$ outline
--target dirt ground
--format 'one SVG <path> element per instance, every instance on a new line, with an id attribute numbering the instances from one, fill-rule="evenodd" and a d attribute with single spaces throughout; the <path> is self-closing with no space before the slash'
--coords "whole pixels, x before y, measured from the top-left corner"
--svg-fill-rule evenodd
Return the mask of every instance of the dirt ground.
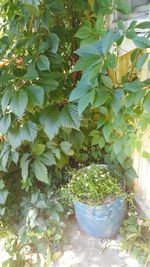
<path id="1" fill-rule="evenodd" d="M 89 236 L 81 231 L 78 226 L 76 220 L 73 215 L 69 220 L 66 227 L 65 234 L 67 243 L 64 247 L 64 251 L 63 251 L 62 255 L 57 262 L 52 265 L 52 267 L 143 267 L 134 259 L 128 254 L 120 250 L 119 245 L 120 236 L 118 235 L 115 239 L 103 240 L 94 238 Z"/>

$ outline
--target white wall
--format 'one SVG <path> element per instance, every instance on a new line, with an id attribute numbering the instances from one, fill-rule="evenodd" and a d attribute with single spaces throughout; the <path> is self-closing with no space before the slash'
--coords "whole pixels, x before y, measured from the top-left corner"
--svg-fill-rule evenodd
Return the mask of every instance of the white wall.
<path id="1" fill-rule="evenodd" d="M 134 167 L 138 175 L 138 179 L 135 182 L 135 191 L 140 195 L 138 196 L 142 197 L 146 204 L 150 207 L 150 164 L 146 159 L 141 156 L 136 152 L 134 156 Z M 147 131 L 143 137 L 142 140 L 142 151 L 146 151 L 146 152 L 150 153 L 150 131 Z"/>

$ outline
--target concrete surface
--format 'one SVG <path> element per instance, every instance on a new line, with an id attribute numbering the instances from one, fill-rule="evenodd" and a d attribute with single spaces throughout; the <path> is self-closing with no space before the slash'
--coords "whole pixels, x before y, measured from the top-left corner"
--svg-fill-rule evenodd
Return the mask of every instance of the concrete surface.
<path id="1" fill-rule="evenodd" d="M 143 267 L 134 259 L 127 253 L 123 252 L 119 249 L 119 244 L 120 236 L 113 240 L 104 240 L 93 238 L 82 232 L 80 230 L 78 226 L 74 217 L 72 217 L 68 222 L 65 232 L 67 243 L 64 247 L 64 251 L 62 255 L 57 262 L 52 265 L 52 267 Z"/>

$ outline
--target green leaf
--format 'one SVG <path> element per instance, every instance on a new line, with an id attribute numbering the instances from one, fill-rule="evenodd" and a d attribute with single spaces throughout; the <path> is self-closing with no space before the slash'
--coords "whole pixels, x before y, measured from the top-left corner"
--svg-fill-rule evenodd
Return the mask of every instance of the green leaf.
<path id="1" fill-rule="evenodd" d="M 5 153 L 4 152 L 2 158 L 1 156 L 1 161 L 2 171 L 7 171 L 7 169 L 6 169 L 9 157 L 9 153 L 10 153 L 9 149 L 6 148 Z"/>
<path id="2" fill-rule="evenodd" d="M 6 166 L 7 166 L 8 158 L 9 158 L 10 148 L 8 144 L 6 143 L 4 143 L 0 156 L 1 162 L 1 171 L 7 171 Z"/>
<path id="3" fill-rule="evenodd" d="M 0 123 L 0 134 L 2 134 L 2 135 L 6 133 L 7 133 L 8 130 L 10 126 L 11 122 L 11 118 L 10 113 L 9 115 L 5 115 L 5 116 L 1 118 Z"/>
<path id="4" fill-rule="evenodd" d="M 114 2 L 116 10 L 121 13 L 125 15 L 128 15 L 131 10 L 129 6 L 128 7 L 128 3 L 127 3 L 123 0 L 115 0 L 115 2 Z"/>
<path id="5" fill-rule="evenodd" d="M 49 70 L 50 70 L 50 63 L 48 58 L 44 55 L 40 55 L 37 61 L 37 66 L 40 71 Z"/>
<path id="6" fill-rule="evenodd" d="M 32 204 L 36 204 L 37 198 L 38 200 L 39 192 L 38 191 L 34 191 L 31 196 L 31 202 Z"/>
<path id="7" fill-rule="evenodd" d="M 45 165 L 49 166 L 56 165 L 56 161 L 54 155 L 53 156 L 52 152 L 47 152 L 43 154 L 39 157 L 39 158 L 41 162 Z"/>
<path id="8" fill-rule="evenodd" d="M 90 80 L 94 80 L 98 75 L 100 72 L 102 65 L 102 64 L 101 60 L 99 60 L 92 65 L 84 72 L 83 77 L 84 77 Z"/>
<path id="9" fill-rule="evenodd" d="M 50 43 L 50 47 L 52 48 L 50 48 L 52 53 L 57 53 L 57 52 L 59 45 L 59 40 L 58 36 L 54 33 L 49 33 L 48 36 L 48 42 Z"/>
<path id="10" fill-rule="evenodd" d="M 19 152 L 15 151 L 13 151 L 12 154 L 12 160 L 16 165 L 18 163 L 19 157 Z"/>
<path id="11" fill-rule="evenodd" d="M 102 137 L 100 137 L 98 141 L 98 144 L 101 150 L 105 145 L 105 139 Z"/>
<path id="12" fill-rule="evenodd" d="M 94 35 L 95 37 L 95 32 L 90 28 L 86 26 L 82 26 L 84 27 L 81 27 L 75 35 L 75 37 L 79 38 L 80 39 L 85 39 L 89 38 Z"/>
<path id="13" fill-rule="evenodd" d="M 103 126 L 105 122 L 106 122 L 104 117 L 102 117 L 98 120 L 97 125 L 97 129 L 98 129 L 102 126 Z"/>
<path id="14" fill-rule="evenodd" d="M 115 114 L 117 117 L 117 115 L 120 110 L 122 106 L 122 101 L 124 94 L 123 90 L 122 89 L 119 89 L 115 90 L 114 96 L 112 102 L 112 107 Z"/>
<path id="15" fill-rule="evenodd" d="M 59 84 L 59 82 L 51 78 L 51 76 L 47 77 L 42 77 L 42 78 L 40 77 L 36 83 L 38 85 L 44 89 L 48 92 L 55 91 L 57 88 Z"/>
<path id="16" fill-rule="evenodd" d="M 117 154 L 117 158 L 120 164 L 123 165 L 124 162 L 127 158 L 126 152 L 125 154 L 123 150 L 122 150 Z"/>
<path id="17" fill-rule="evenodd" d="M 2 112 L 4 113 L 6 110 L 8 106 L 11 96 L 11 91 L 10 90 L 6 90 L 4 93 L 4 95 L 2 97 L 1 102 Z"/>
<path id="18" fill-rule="evenodd" d="M 143 105 L 145 112 L 146 112 L 150 114 L 150 92 L 148 92 L 144 100 Z"/>
<path id="19" fill-rule="evenodd" d="M 52 138 L 53 140 L 53 138 L 58 132 L 61 125 L 60 120 L 60 114 L 59 110 L 55 107 L 51 108 L 49 108 L 42 113 L 40 117 L 40 121 L 41 125 L 43 125 L 44 130 L 47 135 L 51 141 Z"/>
<path id="20" fill-rule="evenodd" d="M 0 205 L 4 205 L 7 199 L 9 192 L 8 193 L 7 189 L 4 189 L 0 190 Z"/>
<path id="21" fill-rule="evenodd" d="M 88 66 L 94 65 L 100 61 L 100 57 L 96 55 L 89 55 L 88 57 L 84 57 L 80 58 L 79 59 L 76 63 L 74 67 L 73 71 L 84 71 L 90 67 Z"/>
<path id="22" fill-rule="evenodd" d="M 118 29 L 124 32 L 125 34 L 126 28 L 123 21 L 122 20 L 118 20 L 120 21 L 117 21 L 117 25 Z"/>
<path id="23" fill-rule="evenodd" d="M 59 234 L 55 234 L 54 239 L 56 241 L 58 241 L 62 239 L 62 236 Z"/>
<path id="24" fill-rule="evenodd" d="M 47 208 L 48 207 L 45 201 L 43 200 L 41 200 L 37 202 L 36 205 L 37 208 L 42 208 L 40 209 L 44 208 Z"/>
<path id="25" fill-rule="evenodd" d="M 63 206 L 58 202 L 56 202 L 55 206 L 57 211 L 60 212 L 64 212 Z M 62 222 L 60 222 L 61 227 L 63 227 L 64 229 L 65 225 L 63 222 Z"/>
<path id="26" fill-rule="evenodd" d="M 84 97 L 81 98 L 78 103 L 78 110 L 80 116 L 83 112 L 88 106 L 90 102 L 90 92 L 86 94 L 85 93 Z"/>
<path id="27" fill-rule="evenodd" d="M 90 134 L 90 136 L 93 136 L 92 141 L 92 145 L 99 145 L 100 149 L 102 149 L 105 145 L 105 140 L 99 131 L 95 130 L 93 130 Z"/>
<path id="28" fill-rule="evenodd" d="M 89 135 L 90 136 L 95 137 L 96 136 L 100 136 L 100 131 L 96 130 L 92 130 Z"/>
<path id="29" fill-rule="evenodd" d="M 106 58 L 105 64 L 105 67 L 111 69 L 115 69 L 116 68 L 117 58 L 115 54 L 111 54 L 107 56 L 109 57 Z"/>
<path id="30" fill-rule="evenodd" d="M 0 190 L 4 189 L 5 187 L 4 181 L 1 179 L 0 180 Z"/>
<path id="31" fill-rule="evenodd" d="M 0 85 L 6 84 L 7 82 L 13 79 L 15 79 L 15 76 L 11 74 L 9 74 L 8 72 L 0 76 Z M 0 49 L 0 51 L 1 51 L 1 50 Z"/>
<path id="32" fill-rule="evenodd" d="M 41 87 L 34 84 L 31 85 L 27 87 L 26 88 L 26 92 L 28 96 L 28 101 L 29 105 L 36 105 L 41 107 L 43 106 L 44 98 L 44 91 L 42 87 L 41 89 Z"/>
<path id="33" fill-rule="evenodd" d="M 21 174 L 22 177 L 25 182 L 28 177 L 28 170 L 30 159 L 28 159 L 30 155 L 31 154 L 25 153 L 22 157 L 20 162 Z"/>
<path id="34" fill-rule="evenodd" d="M 70 149 L 72 145 L 67 141 L 64 141 L 60 143 L 60 146 L 63 151 L 66 151 Z"/>
<path id="35" fill-rule="evenodd" d="M 106 142 L 110 141 L 109 140 L 110 135 L 112 131 L 112 126 L 108 123 L 109 124 L 105 124 L 103 128 L 103 132 Z"/>
<path id="36" fill-rule="evenodd" d="M 21 136 L 22 140 L 26 140 L 29 141 L 34 142 L 35 139 L 37 135 L 38 129 L 37 130 L 37 125 L 31 121 L 27 121 L 21 129 Z"/>
<path id="37" fill-rule="evenodd" d="M 136 25 L 136 28 L 142 29 L 146 29 L 150 28 L 150 22 L 148 21 L 144 21 L 146 22 L 138 23 L 140 24 Z"/>
<path id="38" fill-rule="evenodd" d="M 61 149 L 57 148 L 55 150 L 55 155 L 58 160 L 62 159 L 61 158 L 61 155 L 60 150 Z"/>
<path id="39" fill-rule="evenodd" d="M 127 29 L 127 31 L 134 31 L 136 26 L 137 22 L 136 20 L 133 20 L 129 25 Z"/>
<path id="40" fill-rule="evenodd" d="M 80 99 L 86 94 L 88 93 L 88 92 L 91 88 L 91 83 L 88 81 L 86 81 L 82 82 L 82 78 L 79 83 L 75 89 L 73 89 L 73 91 L 71 93 L 69 100 L 72 101 Z"/>
<path id="41" fill-rule="evenodd" d="M 148 70 L 150 73 L 150 61 L 149 59 L 148 66 Z"/>
<path id="42" fill-rule="evenodd" d="M 126 96 L 125 103 L 125 107 L 127 108 L 134 104 L 135 96 L 135 94 L 134 93 L 130 93 L 130 94 Z"/>
<path id="43" fill-rule="evenodd" d="M 95 55 L 100 55 L 100 54 L 97 48 L 93 45 L 87 44 L 88 45 L 84 45 L 79 48 L 75 53 L 82 57 L 84 56 Z"/>
<path id="44" fill-rule="evenodd" d="M 142 90 L 142 89 L 144 85 L 144 83 L 141 83 L 143 82 L 137 80 L 137 81 L 130 82 L 126 83 L 123 84 L 123 90 L 127 91 L 128 92 L 136 92 Z"/>
<path id="45" fill-rule="evenodd" d="M 67 155 L 72 156 L 73 154 L 73 150 L 71 148 L 72 145 L 67 141 L 64 141 L 60 143 L 60 146 L 63 152 Z"/>
<path id="46" fill-rule="evenodd" d="M 72 104 L 69 104 L 65 106 L 62 110 L 60 116 L 60 120 L 62 127 L 71 128 L 77 129 L 78 131 L 80 124 L 80 119 L 77 108 L 76 106 Z"/>
<path id="47" fill-rule="evenodd" d="M 84 137 L 81 131 L 73 130 L 72 130 L 69 136 L 69 141 L 75 149 L 76 147 L 80 148 L 79 147 L 81 148 L 83 143 Z"/>
<path id="48" fill-rule="evenodd" d="M 21 132 L 19 128 L 12 130 L 8 132 L 8 140 L 10 144 L 11 145 L 13 150 L 14 150 L 19 146 L 20 146 L 22 141 L 22 137 Z"/>
<path id="49" fill-rule="evenodd" d="M 100 106 L 100 112 L 105 115 L 108 115 L 108 109 L 104 106 Z"/>
<path id="50" fill-rule="evenodd" d="M 38 78 L 39 78 L 38 72 L 33 68 L 30 68 L 27 72 L 23 77 L 24 80 L 34 80 Z"/>
<path id="51" fill-rule="evenodd" d="M 121 151 L 122 147 L 122 143 L 121 139 L 118 139 L 118 141 L 117 139 L 113 145 L 113 148 L 116 155 Z"/>
<path id="52" fill-rule="evenodd" d="M 21 118 L 27 106 L 28 100 L 28 98 L 26 92 L 21 89 L 16 92 L 14 92 L 14 96 L 13 94 L 10 104 L 10 110 L 20 118 Z"/>
<path id="53" fill-rule="evenodd" d="M 127 39 L 131 39 L 134 40 L 132 39 L 137 37 L 137 35 L 135 31 L 127 31 L 126 36 Z"/>
<path id="54" fill-rule="evenodd" d="M 44 152 L 45 148 L 45 145 L 43 144 L 34 144 L 32 147 L 32 151 L 34 155 L 40 155 Z"/>
<path id="55" fill-rule="evenodd" d="M 133 38 L 133 42 L 135 43 L 136 47 L 141 48 L 150 48 L 150 40 L 148 38 L 144 37 L 135 37 L 137 38 Z"/>
<path id="56" fill-rule="evenodd" d="M 1 151 L 0 158 L 2 158 L 7 151 L 10 150 L 9 144 L 5 142 L 4 143 L 3 147 Z"/>
<path id="57" fill-rule="evenodd" d="M 6 260 L 6 261 L 2 263 L 2 267 L 7 267 L 7 263 L 8 265 L 10 261 L 10 257 L 8 254 L 8 260 Z M 6 208 L 4 207 L 5 208 L 0 208 L 0 217 L 1 217 L 5 214 Z M 6 262 L 6 266 L 5 264 Z"/>
<path id="58" fill-rule="evenodd" d="M 47 184 L 49 184 L 47 169 L 43 163 L 38 159 L 35 159 L 34 163 L 33 164 L 33 170 L 37 179 L 42 182 L 43 182 Z"/>
<path id="59" fill-rule="evenodd" d="M 111 12 L 112 2 L 111 0 L 107 0 L 103 1 L 105 0 L 98 1 L 100 0 L 95 0 L 94 3 L 94 7 L 93 5 L 94 9 L 94 11 L 97 15 L 97 12 L 101 11 L 102 15 L 104 15 L 108 13 L 109 11 Z"/>
<path id="60" fill-rule="evenodd" d="M 113 83 L 110 77 L 106 76 L 103 75 L 102 78 L 102 80 L 105 86 L 111 89 L 113 88 Z"/>
<path id="61" fill-rule="evenodd" d="M 26 140 L 32 142 L 34 142 L 34 140 L 37 134 L 37 127 L 32 121 L 28 121 L 20 128 L 14 129 L 8 132 L 8 140 L 11 145 L 14 151 L 18 146 L 20 146 L 22 141 Z"/>
<path id="62" fill-rule="evenodd" d="M 104 38 L 102 40 L 102 51 L 105 56 L 110 50 L 114 42 L 115 42 L 119 39 L 120 35 L 119 32 L 114 32 L 110 30 L 111 31 L 108 31 Z"/>
<path id="63" fill-rule="evenodd" d="M 97 94 L 94 101 L 93 106 L 93 107 L 97 107 L 102 105 L 106 103 L 109 98 L 109 93 L 107 89 L 105 87 L 101 86 L 96 90 L 97 92 Z"/>
<path id="64" fill-rule="evenodd" d="M 137 72 L 140 72 L 149 55 L 149 53 L 146 53 L 144 54 L 137 60 L 136 67 Z"/>
<path id="65" fill-rule="evenodd" d="M 126 177 L 131 181 L 133 181 L 136 177 L 137 179 L 137 174 L 135 170 L 131 167 L 132 168 L 127 169 L 125 172 Z"/>
<path id="66" fill-rule="evenodd" d="M 101 33 L 103 29 L 104 23 L 104 16 L 103 18 L 102 14 L 100 14 L 97 16 L 96 25 L 96 31 L 99 33 Z"/>
<path id="67" fill-rule="evenodd" d="M 50 9 L 51 9 L 56 13 L 58 13 L 64 11 L 64 4 L 63 0 L 49 0 L 47 3 Z"/>
<path id="68" fill-rule="evenodd" d="M 26 8 L 27 8 L 29 12 L 32 12 L 30 13 L 36 16 L 39 16 L 40 13 L 39 12 L 38 6 L 40 1 L 38 0 L 21 0 L 24 4 Z"/>
<path id="69" fill-rule="evenodd" d="M 59 213 L 55 210 L 57 209 L 53 208 L 50 210 L 50 216 L 52 220 L 59 222 Z"/>

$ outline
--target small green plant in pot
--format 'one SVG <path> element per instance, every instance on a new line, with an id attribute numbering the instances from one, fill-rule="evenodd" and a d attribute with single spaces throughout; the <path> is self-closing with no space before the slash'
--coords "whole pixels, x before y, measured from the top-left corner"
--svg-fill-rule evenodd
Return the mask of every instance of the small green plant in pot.
<path id="1" fill-rule="evenodd" d="M 74 205 L 76 217 L 79 225 L 81 229 L 90 235 L 95 237 L 102 238 L 108 238 L 116 235 L 119 229 L 126 212 L 126 204 L 124 188 L 122 181 L 116 177 L 111 173 L 106 165 L 93 165 L 80 169 L 74 174 L 72 179 L 69 184 L 69 190 L 74 200 Z"/>

